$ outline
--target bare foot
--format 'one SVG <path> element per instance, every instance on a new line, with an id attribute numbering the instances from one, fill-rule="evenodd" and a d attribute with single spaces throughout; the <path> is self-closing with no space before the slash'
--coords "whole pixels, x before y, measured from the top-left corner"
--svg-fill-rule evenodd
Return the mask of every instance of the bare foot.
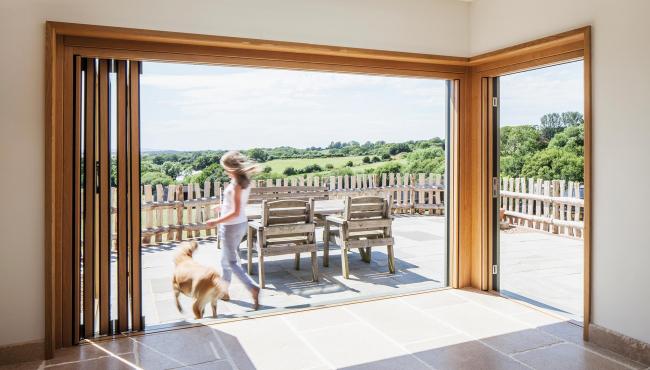
<path id="1" fill-rule="evenodd" d="M 254 287 L 251 292 L 253 300 L 254 306 L 253 304 L 254 310 L 258 310 L 259 306 L 259 298 L 260 288 Z"/>

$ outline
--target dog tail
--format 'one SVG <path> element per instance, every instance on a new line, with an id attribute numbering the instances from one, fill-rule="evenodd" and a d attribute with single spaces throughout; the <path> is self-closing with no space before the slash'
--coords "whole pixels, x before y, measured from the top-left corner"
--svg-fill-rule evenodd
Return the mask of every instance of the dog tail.
<path id="1" fill-rule="evenodd" d="M 194 240 L 188 242 L 183 242 L 180 246 L 180 248 L 177 253 L 174 259 L 175 266 L 188 258 L 192 258 L 193 253 L 198 247 L 198 243 Z"/>

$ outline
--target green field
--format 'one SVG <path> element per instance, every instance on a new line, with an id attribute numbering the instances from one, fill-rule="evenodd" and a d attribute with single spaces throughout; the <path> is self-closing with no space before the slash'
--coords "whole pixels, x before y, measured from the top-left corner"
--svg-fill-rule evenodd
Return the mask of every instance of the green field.
<path id="1" fill-rule="evenodd" d="M 278 159 L 259 164 L 263 167 L 270 167 L 272 168 L 271 172 L 282 174 L 285 168 L 292 167 L 296 169 L 302 169 L 308 165 L 317 164 L 322 167 L 324 171 L 327 171 L 326 165 L 331 164 L 335 168 L 344 168 L 348 161 L 353 161 L 353 167 L 349 168 L 355 172 L 362 172 L 367 169 L 377 167 L 389 162 L 395 162 L 402 163 L 405 161 L 401 158 L 395 158 L 390 161 L 386 161 L 364 164 L 363 161 L 364 156 L 350 156 L 348 157 L 313 158 Z"/>

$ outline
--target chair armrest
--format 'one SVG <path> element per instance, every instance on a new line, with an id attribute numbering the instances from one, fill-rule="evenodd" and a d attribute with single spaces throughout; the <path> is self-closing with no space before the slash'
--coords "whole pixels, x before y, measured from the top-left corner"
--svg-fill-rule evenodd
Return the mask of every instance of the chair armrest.
<path id="1" fill-rule="evenodd" d="M 332 223 L 338 225 L 342 225 L 347 221 L 338 216 L 332 215 L 326 217 L 326 222 Z"/>
<path id="2" fill-rule="evenodd" d="M 257 230 L 259 230 L 263 228 L 261 222 L 257 221 L 249 221 L 248 223 L 248 227 L 251 227 Z"/>

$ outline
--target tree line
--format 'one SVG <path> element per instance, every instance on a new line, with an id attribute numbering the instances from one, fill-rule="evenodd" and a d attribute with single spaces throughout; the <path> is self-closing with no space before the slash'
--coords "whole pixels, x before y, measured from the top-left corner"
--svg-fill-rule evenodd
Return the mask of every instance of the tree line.
<path id="1" fill-rule="evenodd" d="M 382 141 L 360 143 L 356 141 L 344 142 L 332 142 L 326 147 L 295 148 L 286 146 L 271 148 L 253 148 L 243 151 L 247 156 L 259 164 L 261 170 L 254 178 L 259 179 L 279 178 L 309 174 L 321 176 L 351 175 L 361 173 L 424 173 L 445 174 L 446 164 L 445 139 L 436 137 L 428 140 L 415 140 L 398 143 L 389 143 Z M 583 181 L 584 153 L 584 117 L 578 112 L 548 113 L 541 118 L 539 124 L 505 126 L 500 128 L 500 165 L 501 175 L 507 177 L 529 177 L 547 179 L 561 179 L 571 181 Z M 228 181 L 227 176 L 218 162 L 226 150 L 206 150 L 202 151 L 171 151 L 143 152 L 141 158 L 141 183 L 146 184 L 173 184 L 202 183 L 206 181 Z M 275 172 L 266 163 L 275 159 L 314 159 L 316 163 L 308 163 L 302 168 L 286 167 L 280 172 Z M 362 157 L 361 162 L 343 161 L 343 165 L 335 166 L 326 159 L 342 157 Z"/>

